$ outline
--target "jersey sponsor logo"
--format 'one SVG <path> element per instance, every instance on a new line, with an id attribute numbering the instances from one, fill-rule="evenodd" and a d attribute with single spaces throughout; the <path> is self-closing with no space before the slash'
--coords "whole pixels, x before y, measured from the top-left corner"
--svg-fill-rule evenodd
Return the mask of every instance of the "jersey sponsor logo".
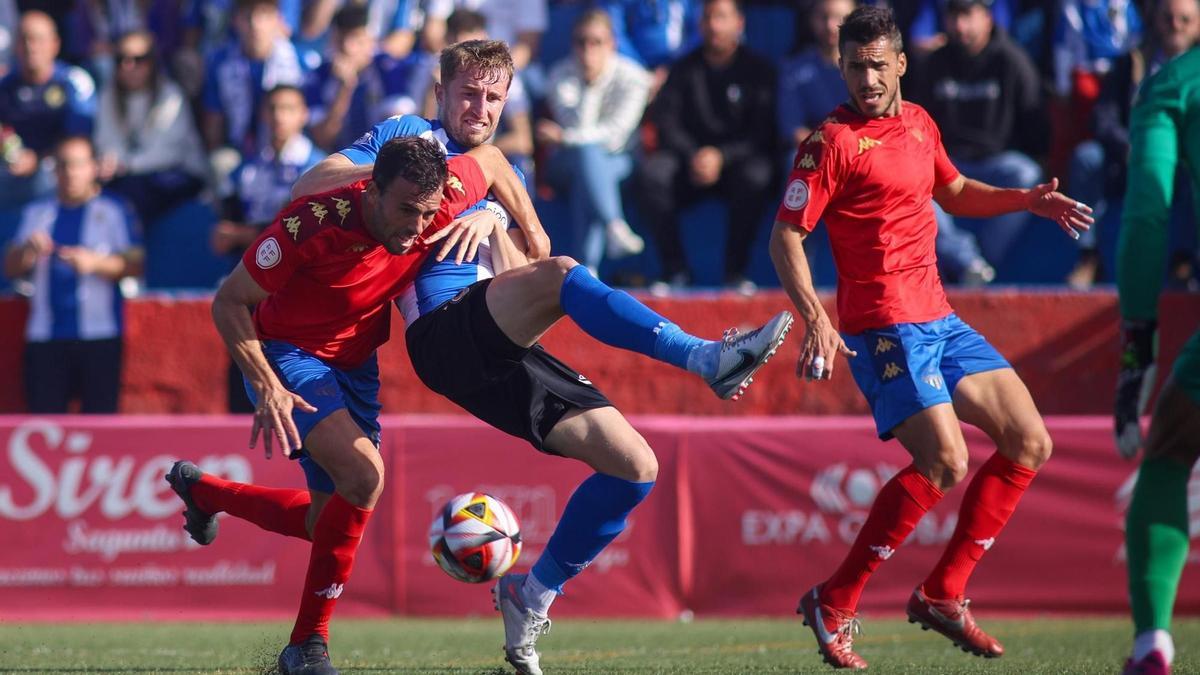
<path id="1" fill-rule="evenodd" d="M 461 180 L 458 176 L 451 174 L 447 180 L 447 185 L 451 188 L 465 195 L 465 189 Z"/>
<path id="2" fill-rule="evenodd" d="M 340 218 L 340 223 L 344 224 L 346 217 L 350 214 L 352 209 L 350 200 L 336 197 L 332 197 L 334 202 L 336 211 Z"/>
<path id="3" fill-rule="evenodd" d="M 883 142 L 869 137 L 861 137 L 858 141 L 858 154 L 860 155 L 869 150 L 882 144 Z"/>
<path id="4" fill-rule="evenodd" d="M 896 363 L 892 362 L 887 364 L 883 371 L 882 377 L 885 381 L 893 379 L 904 372 Z"/>
<path id="5" fill-rule="evenodd" d="M 809 189 L 806 183 L 800 179 L 794 179 L 789 184 L 786 189 L 783 202 L 785 207 L 790 210 L 796 211 L 801 209 L 806 205 L 809 198 Z"/>
<path id="6" fill-rule="evenodd" d="M 294 241 L 297 240 L 301 224 L 300 218 L 296 216 L 292 216 L 284 219 L 284 225 L 286 230 L 292 237 Z"/>
<path id="7" fill-rule="evenodd" d="M 277 240 L 273 237 L 269 237 L 260 243 L 256 251 L 255 258 L 256 263 L 261 269 L 266 270 L 273 268 L 281 261 L 282 255 L 281 249 Z"/>
<path id="8" fill-rule="evenodd" d="M 896 343 L 885 337 L 879 337 L 873 353 L 876 355 L 889 352 L 896 347 Z"/>
<path id="9" fill-rule="evenodd" d="M 816 162 L 812 153 L 805 153 L 797 163 L 797 167 L 811 170 L 816 168 Z"/>
<path id="10" fill-rule="evenodd" d="M 66 97 L 63 88 L 59 85 L 55 84 L 46 88 L 43 95 L 45 103 L 52 108 L 60 108 L 65 102 Z"/>
<path id="11" fill-rule="evenodd" d="M 338 599 L 344 590 L 344 584 L 332 583 L 329 587 L 315 592 L 315 595 L 323 597 L 327 599 Z"/>
<path id="12" fill-rule="evenodd" d="M 319 223 L 323 225 L 323 220 L 328 214 L 328 209 L 324 204 L 317 202 L 309 202 L 309 204 L 312 214 L 317 218 Z"/>

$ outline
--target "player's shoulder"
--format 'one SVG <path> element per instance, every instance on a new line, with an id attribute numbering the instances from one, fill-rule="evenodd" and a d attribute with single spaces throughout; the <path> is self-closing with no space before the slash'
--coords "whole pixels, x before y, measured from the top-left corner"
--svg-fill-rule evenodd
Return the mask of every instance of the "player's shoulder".
<path id="1" fill-rule="evenodd" d="M 323 236 L 336 236 L 337 233 L 352 229 L 361 217 L 357 212 L 361 207 L 361 194 L 368 181 L 364 180 L 326 192 L 297 198 L 281 210 L 278 217 L 279 223 L 285 233 L 299 246 Z"/>
<path id="2" fill-rule="evenodd" d="M 924 107 L 912 101 L 904 100 L 901 105 L 901 115 L 907 120 L 918 120 L 924 123 L 933 124 L 933 118 Z"/>
<path id="3" fill-rule="evenodd" d="M 376 125 L 375 130 L 381 143 L 393 138 L 409 136 L 419 136 L 433 131 L 433 122 L 415 114 L 405 114 L 390 117 Z"/>
<path id="4" fill-rule="evenodd" d="M 801 144 L 801 150 L 806 148 L 815 153 L 824 154 L 830 149 L 848 156 L 854 155 L 857 147 L 857 135 L 844 111 L 842 105 L 827 116 Z"/>

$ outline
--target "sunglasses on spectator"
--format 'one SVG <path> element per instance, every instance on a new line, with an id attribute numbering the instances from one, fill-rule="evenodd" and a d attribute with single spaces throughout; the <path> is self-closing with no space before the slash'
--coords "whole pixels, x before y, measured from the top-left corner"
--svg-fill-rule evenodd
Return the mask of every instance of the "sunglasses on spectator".
<path id="1" fill-rule="evenodd" d="M 122 54 L 117 57 L 118 62 L 121 64 L 134 64 L 141 65 L 149 62 L 153 59 L 153 55 L 148 52 L 140 54 Z"/>
<path id="2" fill-rule="evenodd" d="M 578 47 L 598 46 L 604 44 L 605 40 L 603 38 L 595 37 L 581 36 L 573 39 L 574 45 Z"/>

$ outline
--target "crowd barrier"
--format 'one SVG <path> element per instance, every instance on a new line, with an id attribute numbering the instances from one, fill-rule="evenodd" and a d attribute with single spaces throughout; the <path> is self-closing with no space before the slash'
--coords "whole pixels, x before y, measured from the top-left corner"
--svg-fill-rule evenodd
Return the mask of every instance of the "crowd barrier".
<path id="1" fill-rule="evenodd" d="M 1043 414 L 1110 414 L 1118 367 L 1119 320 L 1115 296 L 1112 292 L 1014 291 L 995 290 L 987 292 L 954 292 L 949 299 L 961 317 L 981 331 L 1014 366 L 1025 381 Z M 676 414 L 718 416 L 825 414 L 864 414 L 867 407 L 843 364 L 831 382 L 816 385 L 799 382 L 793 374 L 805 330 L 799 324 L 775 357 L 759 374 L 747 396 L 738 403 L 718 401 L 695 376 L 636 354 L 604 346 L 585 335 L 569 320 L 562 320 L 543 340 L 548 349 L 594 381 L 623 411 L 633 414 Z M 125 364 L 120 406 L 123 413 L 220 413 L 226 410 L 228 355 L 212 324 L 208 298 L 165 298 L 141 299 L 127 304 Z M 717 337 L 729 326 L 752 327 L 791 305 L 781 291 L 772 290 L 745 297 L 732 294 L 701 294 L 661 299 L 642 296 L 649 305 L 699 336 Z M 386 413 L 458 413 L 458 407 L 424 387 L 412 371 L 403 339 L 404 325 L 393 311 L 392 340 L 380 349 L 381 397 Z M 0 300 L 0 375 L 11 385 L 0 389 L 0 413 L 25 413 L 20 380 L 26 303 L 21 299 Z M 1168 364 L 1200 321 L 1200 294 L 1166 294 L 1161 309 L 1160 361 Z M 834 312 L 833 296 L 824 294 L 825 307 Z"/>
<path id="2" fill-rule="evenodd" d="M 0 613 L 0 621 L 108 619 L 179 620 L 286 617 L 294 612 L 308 556 L 308 543 L 264 532 L 235 518 L 222 517 L 218 539 L 208 547 L 195 546 L 182 531 L 181 504 L 162 478 L 175 458 L 190 458 L 206 470 L 232 479 L 282 487 L 302 485 L 300 467 L 246 448 L 247 417 L 133 416 L 105 418 L 0 416 Z M 898 444 L 877 441 L 869 420 L 860 417 L 710 418 L 647 416 L 632 419 L 659 455 L 658 484 L 621 535 L 555 604 L 556 615 L 675 617 L 689 611 L 698 616 L 790 615 L 800 594 L 829 573 L 848 548 L 879 488 L 907 459 Z M 515 569 L 526 570 L 536 560 L 572 490 L 589 472 L 579 463 L 539 455 L 523 443 L 467 418 L 443 416 L 386 416 L 382 446 L 389 478 L 339 605 L 339 615 L 492 615 L 487 588 L 453 581 L 433 564 L 425 534 L 435 512 L 453 494 L 482 489 L 505 500 L 520 517 L 525 546 Z M 974 576 L 969 592 L 980 613 L 1121 613 L 1127 609 L 1122 524 L 1137 466 L 1116 457 L 1107 418 L 1054 416 L 1048 420 L 1056 451 Z M 882 566 L 862 599 L 865 612 L 895 614 L 935 561 L 955 526 L 961 486 L 923 520 L 907 544 Z M 1200 613 L 1200 584 L 1187 583 L 1199 556 L 1193 551 L 1177 605 L 1179 614 Z M 1192 537 L 1200 533 L 1200 472 L 1190 482 Z M 972 430 L 967 436 L 975 469 L 991 452 L 986 440 Z"/>

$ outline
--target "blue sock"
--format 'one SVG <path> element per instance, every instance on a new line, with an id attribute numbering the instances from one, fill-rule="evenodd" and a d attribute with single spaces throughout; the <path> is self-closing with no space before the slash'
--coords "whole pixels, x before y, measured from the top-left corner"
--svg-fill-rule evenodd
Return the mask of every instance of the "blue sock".
<path id="1" fill-rule="evenodd" d="M 650 492 L 655 482 L 633 482 L 598 473 L 583 481 L 570 498 L 560 520 L 540 557 L 532 568 L 532 573 L 540 583 L 561 593 L 563 584 L 578 574 L 614 539 L 624 530 L 627 516 Z"/>
<path id="2" fill-rule="evenodd" d="M 560 303 L 565 313 L 590 336 L 608 345 L 640 353 L 683 369 L 688 369 L 688 357 L 694 349 L 712 342 L 691 335 L 624 292 L 613 289 L 597 279 L 581 264 L 567 272 L 560 293 Z"/>

